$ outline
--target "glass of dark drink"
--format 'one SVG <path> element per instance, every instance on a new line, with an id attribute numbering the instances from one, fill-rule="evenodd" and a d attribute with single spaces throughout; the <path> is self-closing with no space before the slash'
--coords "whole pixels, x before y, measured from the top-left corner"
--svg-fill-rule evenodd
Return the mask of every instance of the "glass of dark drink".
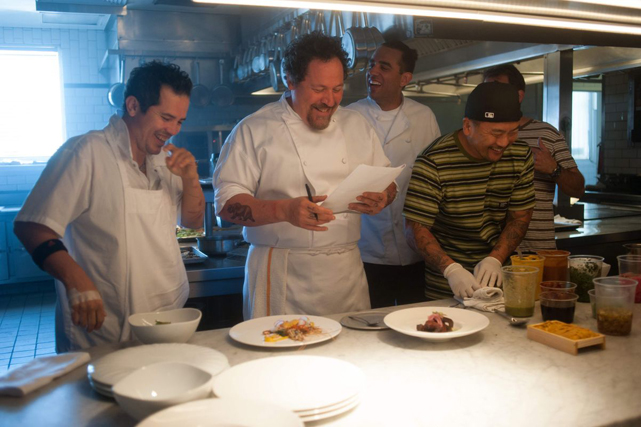
<path id="1" fill-rule="evenodd" d="M 540 296 L 540 304 L 542 316 L 544 321 L 555 320 L 567 323 L 573 323 L 575 308 L 578 295 L 571 293 L 560 291 L 550 291 L 548 292 L 542 292 Z"/>

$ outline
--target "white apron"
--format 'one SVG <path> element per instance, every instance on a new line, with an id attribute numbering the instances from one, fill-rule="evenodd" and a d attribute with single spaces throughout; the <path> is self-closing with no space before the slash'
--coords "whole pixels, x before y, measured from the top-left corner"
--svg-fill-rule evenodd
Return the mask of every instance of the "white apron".
<path id="1" fill-rule="evenodd" d="M 244 299 L 243 314 L 245 319 L 274 315 L 289 314 L 326 315 L 351 311 L 367 310 L 371 308 L 366 276 L 363 268 L 359 249 L 355 243 L 331 248 L 307 249 L 282 249 L 251 245 L 248 253 L 243 294 Z"/>
<path id="2" fill-rule="evenodd" d="M 327 226 L 331 229 L 325 232 L 312 232 L 299 229 L 294 231 L 300 238 L 289 247 L 279 245 L 276 253 L 267 246 L 252 244 L 249 251 L 245 274 L 243 311 L 245 319 L 270 315 L 289 314 L 304 314 L 321 315 L 370 309 L 370 303 L 367 282 L 359 250 L 356 242 L 340 245 L 324 243 L 335 233 L 346 233 L 350 223 L 345 213 Z M 311 185 L 315 194 L 330 194 L 334 189 L 349 173 L 348 156 L 345 137 L 340 128 L 334 126 L 323 132 L 311 132 L 298 116 L 293 113 L 282 117 L 296 149 L 290 155 L 298 157 L 306 179 Z M 246 236 L 250 242 L 269 241 L 274 232 L 272 227 L 245 227 Z M 285 229 L 276 239 L 286 238 Z"/>
<path id="3" fill-rule="evenodd" d="M 166 186 L 161 180 L 159 190 L 152 190 L 132 188 L 125 168 L 132 166 L 122 159 L 115 145 L 111 143 L 119 168 L 124 195 L 124 209 L 125 234 L 121 249 L 126 251 L 126 283 L 113 283 L 108 292 L 99 288 L 104 304 L 107 316 L 101 329 L 88 333 L 84 328 L 71 324 L 67 301 L 63 300 L 62 312 L 65 319 L 64 324 L 57 324 L 56 333 L 57 347 L 58 351 L 66 351 L 89 347 L 110 342 L 120 342 L 133 339 L 128 320 L 129 315 L 136 313 L 178 308 L 182 307 L 187 299 L 189 291 L 188 280 L 175 235 L 175 226 L 177 222 L 177 209 Z M 63 291 L 58 295 L 65 295 L 63 285 L 59 284 Z M 118 185 L 115 183 L 105 183 L 105 185 Z"/>

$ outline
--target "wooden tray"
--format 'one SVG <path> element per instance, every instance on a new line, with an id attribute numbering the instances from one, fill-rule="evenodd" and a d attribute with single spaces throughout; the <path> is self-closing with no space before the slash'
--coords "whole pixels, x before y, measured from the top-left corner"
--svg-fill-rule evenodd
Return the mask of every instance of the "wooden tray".
<path id="1" fill-rule="evenodd" d="M 574 340 L 539 329 L 534 327 L 543 324 L 539 323 L 540 324 L 528 325 L 527 330 L 527 337 L 530 339 L 571 354 L 577 355 L 579 349 L 588 347 L 597 346 L 602 349 L 605 349 L 605 336 L 593 331 L 598 336 L 582 339 Z"/>

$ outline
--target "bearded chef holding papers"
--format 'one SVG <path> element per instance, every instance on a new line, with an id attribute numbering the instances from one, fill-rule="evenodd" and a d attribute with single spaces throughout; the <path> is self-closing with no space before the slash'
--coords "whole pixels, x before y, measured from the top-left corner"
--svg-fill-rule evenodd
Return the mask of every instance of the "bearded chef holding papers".
<path id="1" fill-rule="evenodd" d="M 245 319 L 270 315 L 296 313 L 322 315 L 370 308 L 367 283 L 357 243 L 360 237 L 360 215 L 352 213 L 335 213 L 318 205 L 359 165 L 390 166 L 374 131 L 359 113 L 339 108 L 347 69 L 347 59 L 339 41 L 315 31 L 289 44 L 283 59 L 289 89 L 278 102 L 269 104 L 239 123 L 234 129 L 223 147 L 214 175 L 216 214 L 224 219 L 244 226 L 244 238 L 251 244 L 245 269 L 244 298 L 244 315 Z M 351 211 L 373 215 L 378 213 L 393 201 L 396 195 L 396 184 L 392 182 L 383 192 L 364 192 L 348 206 Z M 314 195 L 311 202 L 306 195 L 306 183 Z"/>

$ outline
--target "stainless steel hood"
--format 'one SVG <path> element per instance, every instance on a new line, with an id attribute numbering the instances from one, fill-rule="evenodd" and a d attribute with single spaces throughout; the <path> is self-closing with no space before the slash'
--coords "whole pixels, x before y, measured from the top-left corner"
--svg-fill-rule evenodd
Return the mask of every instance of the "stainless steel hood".
<path id="1" fill-rule="evenodd" d="M 561 29 L 535 25 L 517 25 L 480 18 L 489 14 L 520 19 L 527 16 L 552 20 L 559 19 L 607 24 L 631 25 L 641 21 L 641 8 L 596 4 L 575 1 L 545 0 L 346 0 L 340 4 L 361 4 L 363 9 L 375 5 L 431 8 L 432 16 L 415 16 L 368 13 L 369 23 L 379 29 L 386 38 L 402 38 L 420 53 L 415 76 L 416 87 L 428 92 L 459 95 L 478 82 L 478 70 L 500 63 L 521 62 L 520 69 L 526 69 L 530 80 L 542 79 L 541 57 L 546 54 L 565 49 L 575 49 L 575 77 L 640 66 L 641 35 L 589 31 L 585 29 Z M 219 83 L 217 67 L 208 65 L 203 59 L 232 58 L 240 51 L 258 43 L 261 38 L 272 34 L 288 20 L 308 10 L 195 3 L 190 0 L 36 0 L 39 9 L 79 12 L 109 8 L 117 15 L 115 44 L 110 46 L 107 57 L 124 55 L 129 58 L 154 56 L 158 58 L 186 62 L 180 66 L 189 66 L 188 59 L 201 58 L 202 75 L 206 79 L 213 75 L 213 80 L 203 84 L 212 85 Z M 267 76 L 257 76 L 257 80 L 236 89 L 249 93 L 269 85 Z M 421 36 L 414 31 L 417 19 L 429 23 L 430 32 Z M 355 16 L 353 12 L 342 12 L 346 29 Z M 359 91 L 361 78 L 358 74 L 350 80 L 350 86 Z M 451 12 L 467 15 L 468 19 L 451 19 Z M 114 61 L 110 60 L 107 67 L 114 68 Z"/>

